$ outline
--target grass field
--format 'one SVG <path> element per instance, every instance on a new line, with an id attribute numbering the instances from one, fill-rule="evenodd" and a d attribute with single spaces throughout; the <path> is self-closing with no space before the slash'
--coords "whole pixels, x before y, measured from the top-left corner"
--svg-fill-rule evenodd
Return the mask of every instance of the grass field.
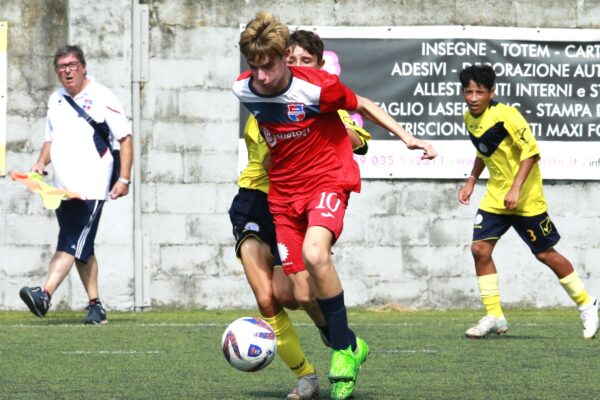
<path id="1" fill-rule="evenodd" d="M 154 311 L 142 313 L 109 313 L 110 324 L 103 326 L 84 326 L 79 324 L 85 312 L 52 312 L 44 319 L 39 319 L 26 312 L 0 312 L 0 399 L 283 399 L 296 380 L 279 359 L 257 374 L 236 371 L 225 362 L 220 349 L 221 335 L 227 324 L 238 317 L 257 314 L 252 309 L 222 312 L 196 311 Z M 470 340 L 463 337 L 464 330 L 479 319 L 481 313 L 472 311 L 374 311 L 353 309 L 348 314 L 354 331 L 368 341 L 372 352 L 359 377 L 355 399 L 599 399 L 600 338 L 586 342 L 581 336 L 581 325 L 576 309 L 507 310 L 511 330 L 508 335 L 480 340 Z M 302 312 L 291 312 L 307 354 L 322 376 L 322 399 L 327 399 L 329 386 L 326 378 L 329 356 L 321 343 L 316 330 Z"/>

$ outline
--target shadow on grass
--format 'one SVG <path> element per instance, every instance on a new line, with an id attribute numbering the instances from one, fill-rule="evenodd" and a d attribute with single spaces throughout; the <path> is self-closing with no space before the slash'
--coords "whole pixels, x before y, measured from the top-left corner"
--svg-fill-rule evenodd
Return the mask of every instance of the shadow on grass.
<path id="1" fill-rule="evenodd" d="M 247 393 L 252 397 L 249 398 L 254 399 L 284 399 L 287 394 L 280 391 L 270 391 L 263 390 L 259 391 L 251 391 Z"/>
<path id="2" fill-rule="evenodd" d="M 63 318 L 65 317 L 58 318 L 46 319 L 38 319 L 36 320 L 37 324 L 44 323 L 42 324 L 49 325 L 79 325 L 83 324 L 83 319 L 84 321 L 85 316 L 80 316 L 82 317 Z"/>
<path id="3" fill-rule="evenodd" d="M 464 337 L 464 340 L 471 342 L 482 342 L 500 340 L 502 341 L 507 340 L 535 340 L 548 339 L 547 337 L 538 335 L 519 335 L 512 334 L 508 335 L 491 336 L 480 338 L 474 338 Z"/>

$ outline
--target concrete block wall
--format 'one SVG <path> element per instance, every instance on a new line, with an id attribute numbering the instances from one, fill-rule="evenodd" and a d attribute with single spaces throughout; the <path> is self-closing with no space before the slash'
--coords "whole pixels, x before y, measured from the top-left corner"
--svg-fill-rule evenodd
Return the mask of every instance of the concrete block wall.
<path id="1" fill-rule="evenodd" d="M 260 10 L 268 10 L 290 25 L 480 25 L 526 27 L 599 28 L 600 0 L 501 1 L 497 2 L 432 0 L 423 1 L 317 0 L 301 6 L 288 0 L 278 2 L 243 0 L 224 1 L 166 1 L 146 1 L 150 9 L 150 39 L 149 80 L 142 86 L 141 173 L 141 196 L 142 228 L 149 237 L 152 307 L 215 308 L 254 307 L 254 299 L 234 254 L 227 209 L 236 191 L 239 102 L 231 92 L 231 84 L 239 72 L 239 25 L 251 19 Z M 344 233 L 334 248 L 334 258 L 343 281 L 349 306 L 394 303 L 417 308 L 476 308 L 480 306 L 469 247 L 472 221 L 477 205 L 460 206 L 455 199 L 459 182 L 444 180 L 364 180 L 362 193 L 351 196 Z M 47 97 L 58 82 L 50 63 L 55 49 L 67 42 L 82 44 L 87 55 L 88 72 L 116 93 L 131 116 L 131 0 L 96 3 L 72 1 L 3 0 L 0 18 L 9 22 L 8 170 L 26 170 L 33 164 L 41 146 Z M 0 309 L 24 309 L 16 293 L 24 284 L 42 284 L 54 248 L 57 230 L 53 215 L 43 209 L 39 200 L 6 178 L 0 180 L 0 303 Z M 600 234 L 596 228 L 600 221 L 598 182 L 558 182 L 545 184 L 551 215 L 564 237 L 558 248 L 574 262 L 591 293 L 600 293 Z M 134 307 L 133 196 L 106 205 L 97 241 L 102 296 L 111 309 L 129 310 Z M 496 254 L 503 300 L 512 305 L 547 306 L 571 304 L 549 270 L 536 261 L 515 234 L 510 233 L 499 243 Z M 85 294 L 74 270 L 54 297 L 54 308 L 79 309 L 85 307 Z M 485 188 L 479 183 L 474 198 L 479 200 Z"/>

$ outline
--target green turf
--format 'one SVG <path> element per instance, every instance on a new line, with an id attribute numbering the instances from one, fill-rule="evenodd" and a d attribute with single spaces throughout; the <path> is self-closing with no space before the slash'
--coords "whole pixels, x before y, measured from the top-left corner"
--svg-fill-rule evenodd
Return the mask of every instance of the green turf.
<path id="1" fill-rule="evenodd" d="M 245 373 L 233 369 L 225 362 L 220 349 L 221 335 L 227 323 L 241 316 L 256 314 L 252 309 L 221 312 L 197 311 L 155 311 L 140 313 L 110 313 L 108 326 L 81 326 L 82 312 L 52 312 L 43 320 L 24 312 L 0 312 L 0 399 L 283 399 L 296 380 L 279 359 L 261 372 Z M 599 339 L 586 341 L 581 336 L 581 323 L 575 309 L 507 310 L 511 330 L 508 335 L 480 340 L 470 340 L 463 337 L 464 330 L 479 319 L 480 313 L 472 311 L 380 311 L 350 310 L 349 319 L 355 332 L 367 340 L 371 349 L 370 356 L 359 376 L 355 399 L 600 399 L 600 385 L 597 371 L 600 364 Z M 321 343 L 316 330 L 302 312 L 290 312 L 296 323 L 307 355 L 324 378 L 327 372 L 329 356 Z M 329 386 L 326 379 L 322 379 L 322 399 L 326 399 Z"/>

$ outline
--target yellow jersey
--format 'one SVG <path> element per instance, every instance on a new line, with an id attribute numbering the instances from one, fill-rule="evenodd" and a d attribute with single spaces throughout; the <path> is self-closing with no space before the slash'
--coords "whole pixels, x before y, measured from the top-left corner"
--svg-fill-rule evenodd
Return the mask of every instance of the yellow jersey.
<path id="1" fill-rule="evenodd" d="M 267 194 L 269 189 L 269 181 L 267 172 L 264 167 L 263 162 L 269 152 L 269 150 L 263 137 L 260 133 L 257 120 L 251 114 L 246 123 L 244 130 L 244 138 L 248 155 L 248 163 L 246 167 L 239 176 L 238 181 L 239 187 L 243 188 L 259 190 Z"/>
<path id="2" fill-rule="evenodd" d="M 248 164 L 241 173 L 238 179 L 238 187 L 258 190 L 268 194 L 269 184 L 268 174 L 264 167 L 263 162 L 268 154 L 269 150 L 266 143 L 259 130 L 258 123 L 252 114 L 250 115 L 246 123 L 244 130 L 244 138 L 248 155 Z M 352 150 L 357 154 L 365 154 L 368 148 L 367 141 L 371 140 L 371 136 L 368 132 L 351 120 L 349 113 L 344 110 L 338 110 L 338 114 L 346 127 L 352 129 L 359 137 L 363 144 Z"/>
<path id="3" fill-rule="evenodd" d="M 362 143 L 360 146 L 353 148 L 353 152 L 358 155 L 363 155 L 367 153 L 368 147 L 367 142 L 371 140 L 371 134 L 355 123 L 351 118 L 348 112 L 344 110 L 338 110 L 338 114 L 340 117 L 346 128 L 353 130 L 358 136 Z"/>
<path id="4" fill-rule="evenodd" d="M 507 210 L 504 205 L 504 197 L 511 187 L 519 168 L 520 162 L 531 157 L 539 157 L 539 150 L 536 141 L 526 120 L 515 107 L 492 101 L 487 109 L 477 117 L 473 117 L 469 111 L 465 112 L 464 120 L 471 139 L 477 150 L 477 157 L 482 159 L 489 172 L 490 177 L 487 186 L 487 190 L 479 206 L 482 210 L 498 214 L 513 214 L 525 216 L 532 216 L 540 214 L 547 210 L 547 204 L 543 193 L 542 180 L 539 163 L 534 164 L 520 191 L 520 197 L 516 209 L 512 211 Z"/>

